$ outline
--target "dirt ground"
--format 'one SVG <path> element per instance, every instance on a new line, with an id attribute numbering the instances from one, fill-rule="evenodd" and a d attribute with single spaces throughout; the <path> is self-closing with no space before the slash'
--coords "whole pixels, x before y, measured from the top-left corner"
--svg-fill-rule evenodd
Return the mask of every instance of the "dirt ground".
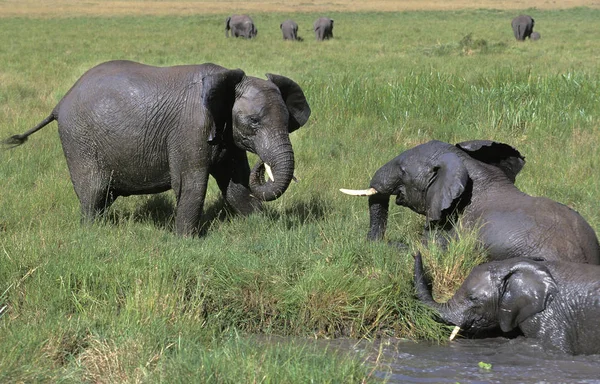
<path id="1" fill-rule="evenodd" d="M 352 12 L 371 11 L 445 10 L 486 8 L 501 9 L 561 9 L 582 6 L 600 9 L 600 0 L 530 0 L 526 1 L 508 0 L 345 0 L 316 1 L 312 0 L 255 0 L 210 1 L 198 0 L 179 1 L 159 0 L 86 0 L 0 0 L 0 17 L 68 17 L 88 15 L 108 16 L 129 15 L 181 15 L 233 13 L 280 12 L 301 12 L 348 11 Z"/>

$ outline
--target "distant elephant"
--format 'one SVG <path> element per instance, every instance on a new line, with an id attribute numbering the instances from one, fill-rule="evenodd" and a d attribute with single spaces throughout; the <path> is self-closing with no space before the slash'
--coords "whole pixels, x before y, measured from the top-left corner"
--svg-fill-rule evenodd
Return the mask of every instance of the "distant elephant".
<path id="1" fill-rule="evenodd" d="M 227 203 L 239 213 L 247 214 L 261 208 L 261 201 L 275 200 L 284 193 L 293 177 L 294 155 L 288 135 L 307 122 L 311 112 L 300 86 L 287 77 L 267 73 L 268 81 L 248 76 L 240 69 L 230 70 L 214 64 L 188 65 L 169 67 L 155 67 L 129 61 L 110 61 L 89 70 L 81 77 L 43 121 L 24 134 L 12 136 L 4 144 L 16 146 L 25 142 L 29 136 L 54 120 L 58 120 L 58 130 L 75 191 L 80 201 L 83 221 L 91 221 L 104 211 L 119 196 L 157 193 L 173 189 L 176 196 L 176 233 L 185 235 L 197 232 L 206 194 L 209 174 L 214 177 Z M 256 153 L 261 159 L 251 172 L 246 151 Z M 264 175 L 265 169 L 271 177 L 267 182 Z"/>
<path id="2" fill-rule="evenodd" d="M 545 346 L 552 346 L 570 354 L 600 354 L 600 328 L 598 324 L 600 317 L 600 266 L 565 262 L 537 261 L 525 258 L 517 258 L 485 263 L 475 267 L 451 299 L 442 304 L 435 302 L 431 293 L 430 285 L 425 275 L 420 254 L 415 256 L 414 278 L 418 298 L 427 305 L 436 310 L 444 323 L 453 324 L 471 334 L 499 328 L 506 333 L 518 328 L 525 337 L 537 339 Z"/>
<path id="3" fill-rule="evenodd" d="M 511 23 L 515 38 L 519 41 L 523 41 L 527 38 L 532 34 L 535 22 L 533 18 L 529 16 L 525 15 L 520 15 L 512 20 L 512 23 Z"/>
<path id="4" fill-rule="evenodd" d="M 530 38 L 532 41 L 536 41 L 540 39 L 541 37 L 540 33 L 536 32 L 532 32 L 530 36 Z"/>
<path id="5" fill-rule="evenodd" d="M 234 37 L 241 37 L 249 39 L 256 37 L 258 31 L 252 19 L 247 15 L 233 15 L 226 18 L 225 32 L 225 36 L 229 38 L 229 30 L 231 30 L 231 35 Z"/>
<path id="6" fill-rule="evenodd" d="M 289 19 L 280 24 L 280 28 L 282 32 L 284 41 L 285 40 L 289 40 L 300 41 L 304 40 L 302 38 L 298 36 L 298 24 L 294 21 Z"/>
<path id="7" fill-rule="evenodd" d="M 334 20 L 326 17 L 321 17 L 314 22 L 313 29 L 315 33 L 316 40 L 321 41 L 331 39 L 333 38 L 333 26 Z"/>
<path id="8" fill-rule="evenodd" d="M 600 260 L 600 247 L 594 230 L 577 212 L 564 205 L 543 197 L 532 197 L 520 191 L 514 184 L 516 176 L 526 162 L 517 150 L 506 144 L 485 140 L 463 142 L 455 145 L 434 140 L 405 151 L 376 171 L 367 190 L 341 190 L 352 195 L 369 196 L 370 224 L 368 240 L 382 239 L 386 229 L 390 195 L 396 195 L 396 203 L 426 216 L 426 230 L 433 229 L 445 231 L 451 235 L 455 234 L 454 224 L 460 220 L 466 228 L 478 229 L 478 237 L 491 259 L 496 260 L 517 257 L 552 260 L 558 260 L 598 264 Z"/>

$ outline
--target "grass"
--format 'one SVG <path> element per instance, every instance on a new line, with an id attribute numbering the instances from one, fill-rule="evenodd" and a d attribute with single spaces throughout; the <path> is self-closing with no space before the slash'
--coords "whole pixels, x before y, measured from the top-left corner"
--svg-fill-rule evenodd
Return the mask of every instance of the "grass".
<path id="1" fill-rule="evenodd" d="M 156 65 L 213 62 L 263 78 L 267 72 L 285 75 L 297 81 L 305 91 L 313 112 L 307 126 L 292 135 L 299 181 L 262 213 L 248 217 L 233 217 L 224 212 L 216 184 L 211 182 L 205 207 L 205 237 L 181 239 L 173 234 L 173 194 L 119 198 L 103 223 L 80 227 L 78 207 L 54 123 L 32 137 L 24 146 L 0 153 L 0 266 L 0 337 L 0 381 L 184 382 L 193 377 L 208 382 L 335 382 L 370 381 L 372 368 L 361 361 L 293 340 L 312 338 L 392 336 L 432 340 L 446 339 L 448 329 L 433 322 L 429 312 L 413 299 L 411 251 L 401 252 L 385 245 L 365 242 L 368 223 L 367 201 L 338 193 L 340 187 L 365 188 L 376 169 L 405 149 L 432 139 L 454 142 L 473 139 L 493 139 L 514 145 L 528 160 L 516 183 L 528 194 L 547 196 L 577 209 L 597 231 L 600 226 L 599 140 L 600 80 L 597 67 L 600 38 L 597 8 L 576 8 L 563 10 L 530 9 L 543 38 L 537 42 L 514 42 L 509 21 L 516 12 L 494 9 L 398 12 L 328 12 L 335 21 L 334 40 L 316 43 L 309 28 L 320 13 L 294 13 L 304 43 L 282 42 L 278 26 L 290 13 L 252 13 L 260 34 L 255 41 L 224 39 L 225 14 L 111 16 L 3 17 L 0 26 L 0 138 L 25 131 L 43 119 L 77 79 L 90 67 L 110 59 L 130 59 Z M 468 235 L 445 252 L 433 247 L 422 250 L 441 297 L 448 296 L 480 256 Z M 424 218 L 394 205 L 391 209 L 387 238 L 416 247 Z M 286 336 L 276 342 L 251 335 Z"/>

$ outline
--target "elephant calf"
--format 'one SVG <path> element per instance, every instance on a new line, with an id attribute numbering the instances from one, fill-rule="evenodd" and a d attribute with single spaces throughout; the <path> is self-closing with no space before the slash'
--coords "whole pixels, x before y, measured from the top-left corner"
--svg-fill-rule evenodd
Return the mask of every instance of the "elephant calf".
<path id="1" fill-rule="evenodd" d="M 333 38 L 333 28 L 334 20 L 330 18 L 326 17 L 321 17 L 315 21 L 313 25 L 313 29 L 315 33 L 316 40 L 321 41 L 331 39 Z"/>
<path id="2" fill-rule="evenodd" d="M 463 142 L 455 145 L 434 140 L 415 147 L 404 152 L 377 170 L 367 190 L 341 190 L 349 194 L 369 196 L 370 226 L 367 239 L 374 240 L 382 239 L 386 229 L 390 195 L 396 195 L 396 203 L 426 216 L 426 229 L 436 229 L 455 234 L 454 224 L 461 220 L 467 228 L 478 229 L 478 237 L 491 259 L 496 260 L 517 257 L 526 257 L 535 259 L 558 260 L 596 264 L 600 263 L 600 246 L 594 230 L 577 212 L 564 205 L 543 197 L 533 197 L 521 192 L 513 183 L 526 161 L 517 150 L 507 144 L 484 140 Z"/>
<path id="3" fill-rule="evenodd" d="M 465 281 L 449 301 L 442 304 L 435 302 L 423 269 L 421 254 L 415 256 L 414 276 L 415 286 L 418 298 L 427 305 L 436 310 L 443 322 L 455 325 L 469 333 L 473 333 L 500 328 L 505 333 L 518 328 L 525 337 L 537 339 L 544 345 L 555 347 L 566 353 L 575 354 L 600 354 L 600 328 L 597 323 L 600 318 L 600 266 L 565 262 L 536 261 L 524 258 L 517 258 L 485 263 L 474 268 Z"/>
<path id="4" fill-rule="evenodd" d="M 289 19 L 284 21 L 284 22 L 280 24 L 280 28 L 282 32 L 283 38 L 285 40 L 302 41 L 303 39 L 302 38 L 298 36 L 298 24 L 294 21 Z"/>
<path id="5" fill-rule="evenodd" d="M 530 16 L 526 15 L 520 15 L 512 20 L 511 24 L 515 38 L 519 41 L 523 41 L 527 38 L 532 34 L 535 23 L 534 19 Z"/>
<path id="6" fill-rule="evenodd" d="M 229 37 L 229 32 L 231 29 L 231 35 L 234 37 L 242 37 L 247 39 L 251 39 L 257 36 L 258 31 L 253 21 L 250 16 L 246 15 L 233 15 L 226 18 L 225 33 L 226 37 Z"/>
<path id="7" fill-rule="evenodd" d="M 274 200 L 284 193 L 293 177 L 294 155 L 288 135 L 306 123 L 310 115 L 310 108 L 299 85 L 287 77 L 267 73 L 267 80 L 246 76 L 242 69 L 231 70 L 212 64 L 156 67 L 129 61 L 112 61 L 100 64 L 86 72 L 67 93 L 46 118 L 35 127 L 23 134 L 13 136 L 4 142 L 16 146 L 24 143 L 28 137 L 54 120 L 58 121 L 58 130 L 75 191 L 80 201 L 83 221 L 91 221 L 104 211 L 119 196 L 156 193 L 173 189 L 176 196 L 176 230 L 178 234 L 191 234 L 197 232 L 203 209 L 209 175 L 214 177 L 227 203 L 239 213 L 246 214 L 260 208 L 261 202 Z M 251 172 L 246 151 L 256 153 L 261 159 Z M 269 182 L 264 177 L 265 171 L 270 175 Z"/>

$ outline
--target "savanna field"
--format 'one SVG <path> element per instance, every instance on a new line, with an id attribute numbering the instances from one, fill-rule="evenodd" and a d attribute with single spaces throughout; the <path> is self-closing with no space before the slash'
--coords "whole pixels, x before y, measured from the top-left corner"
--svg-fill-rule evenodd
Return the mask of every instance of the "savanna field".
<path id="1" fill-rule="evenodd" d="M 526 193 L 552 198 L 577 210 L 598 233 L 600 229 L 600 7 L 596 1 L 533 2 L 530 9 L 519 9 L 521 2 L 466 2 L 336 1 L 328 3 L 163 1 L 22 1 L 0 1 L 0 139 L 24 132 L 45 118 L 78 78 L 91 67 L 108 60 L 125 59 L 160 66 L 211 62 L 265 79 L 265 72 L 287 76 L 300 84 L 313 111 L 307 124 L 292 134 L 297 180 L 280 199 L 267 203 L 264 212 L 241 218 L 226 211 L 217 186 L 212 179 L 206 199 L 202 238 L 184 238 L 174 235 L 174 193 L 119 198 L 99 224 L 81 226 L 79 204 L 71 183 L 55 122 L 33 136 L 22 147 L 0 151 L 0 382 L 8 382 L 296 382 L 359 382 L 372 380 L 373 364 L 365 364 L 357 357 L 331 353 L 304 341 L 309 339 L 390 337 L 445 342 L 450 329 L 433 321 L 431 312 L 415 300 L 412 282 L 413 253 L 419 246 L 424 217 L 392 204 L 386 239 L 410 245 L 406 251 L 365 240 L 369 222 L 367 199 L 340 194 L 339 188 L 366 188 L 375 170 L 404 150 L 433 139 L 454 143 L 467 140 L 492 139 L 515 146 L 527 159 L 515 184 Z M 483 255 L 474 248 L 473 236 L 466 234 L 446 251 L 434 248 L 422 249 L 427 265 L 432 267 L 439 299 L 449 296 Z M 229 14 L 249 12 L 259 30 L 257 39 L 225 39 L 224 20 Z M 532 16 L 542 40 L 516 42 L 509 21 L 523 12 Z M 320 15 L 335 19 L 333 41 L 316 42 L 311 25 Z M 279 24 L 290 17 L 298 23 L 303 42 L 282 41 Z"/>

